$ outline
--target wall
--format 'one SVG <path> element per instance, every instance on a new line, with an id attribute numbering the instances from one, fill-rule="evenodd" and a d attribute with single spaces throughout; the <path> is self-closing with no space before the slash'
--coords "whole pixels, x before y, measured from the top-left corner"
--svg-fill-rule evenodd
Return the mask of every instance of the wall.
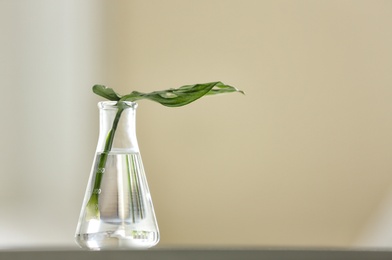
<path id="1" fill-rule="evenodd" d="M 391 44 L 392 6 L 389 1 L 258 1 L 254 0 L 142 1 L 129 1 L 72 3 L 43 1 L 28 8 L 19 1 L 1 3 L 19 14 L 7 13 L 1 27 L 14 37 L 2 41 L 7 51 L 4 68 L 9 88 L 3 91 L 10 97 L 23 96 L 14 116 L 6 123 L 13 126 L 2 130 L 2 147 L 7 147 L 1 162 L 7 169 L 1 173 L 1 184 L 2 223 L 13 222 L 13 230 L 2 224 L 2 244 L 8 236 L 14 235 L 13 243 L 33 244 L 37 241 L 70 245 L 94 146 L 97 115 L 94 104 L 98 99 L 90 95 L 90 86 L 95 83 L 107 84 L 123 93 L 133 90 L 146 91 L 176 87 L 187 84 L 220 80 L 243 89 L 247 95 L 233 94 L 202 99 L 186 107 L 174 109 L 141 100 L 138 110 L 138 138 L 162 235 L 161 246 L 230 245 L 280 246 L 386 246 L 391 233 L 385 227 L 392 226 L 386 217 L 392 180 L 390 158 L 392 154 L 391 133 Z M 3 102 L 2 118 L 9 118 L 10 108 L 14 106 L 14 98 Z M 26 208 L 32 220 L 26 223 Z M 32 19 L 37 11 L 41 20 Z M 46 109 L 58 105 L 61 109 Z M 76 109 L 77 104 L 81 104 L 82 110 Z M 25 147 L 21 156 L 20 147 Z"/>
<path id="2" fill-rule="evenodd" d="M 102 80 L 102 35 L 102 8 L 99 1 L 40 1 L 0 1 L 1 55 L 0 71 L 2 100 L 0 112 L 2 121 L 0 133 L 1 156 L 0 161 L 2 168 L 0 175 L 0 247 L 17 246 L 59 245 L 72 244 L 81 202 L 90 169 L 96 143 L 97 129 L 96 99 L 91 94 L 91 87 L 96 81 Z"/>

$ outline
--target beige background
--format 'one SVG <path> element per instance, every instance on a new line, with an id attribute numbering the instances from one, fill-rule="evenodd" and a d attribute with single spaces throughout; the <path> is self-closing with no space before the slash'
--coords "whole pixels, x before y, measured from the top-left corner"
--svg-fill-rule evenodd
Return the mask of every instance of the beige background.
<path id="1" fill-rule="evenodd" d="M 184 108 L 168 108 L 146 101 L 141 101 L 138 110 L 138 138 L 162 235 L 160 246 L 365 246 L 390 247 L 392 243 L 392 163 L 392 102 L 392 1 L 274 1 L 250 0 L 82 1 L 18 1 L 2 0 L 0 4 L 2 37 L 1 41 L 2 115 L 1 142 L 2 150 L 0 180 L 0 246 L 30 245 L 73 245 L 72 239 L 96 144 L 98 115 L 95 103 L 100 99 L 91 95 L 90 88 L 95 83 L 105 84 L 123 93 L 133 90 L 150 91 L 194 83 L 220 80 L 244 90 L 247 95 L 233 94 L 202 99 Z"/>

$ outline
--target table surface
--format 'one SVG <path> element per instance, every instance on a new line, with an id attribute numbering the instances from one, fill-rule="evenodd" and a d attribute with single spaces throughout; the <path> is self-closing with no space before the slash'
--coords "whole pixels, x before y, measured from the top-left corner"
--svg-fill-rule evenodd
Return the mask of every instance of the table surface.
<path id="1" fill-rule="evenodd" d="M 174 260 L 181 259 L 194 260 L 198 259 L 209 260 L 254 260 L 307 260 L 314 259 L 327 260 L 332 259 L 343 260 L 377 260 L 392 259 L 392 250 L 385 249 L 314 249 L 280 248 L 184 248 L 156 248 L 147 250 L 120 250 L 98 251 L 94 252 L 74 249 L 10 249 L 0 250 L 0 260 L 7 259 L 18 260 L 53 259 L 57 260 L 74 259 L 97 260 L 135 259 L 140 260 Z"/>

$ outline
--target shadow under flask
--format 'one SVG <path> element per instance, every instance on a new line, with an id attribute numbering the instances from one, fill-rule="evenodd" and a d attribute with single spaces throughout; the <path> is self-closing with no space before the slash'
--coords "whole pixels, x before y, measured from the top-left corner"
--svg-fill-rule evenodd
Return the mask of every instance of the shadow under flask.
<path id="1" fill-rule="evenodd" d="M 97 149 L 85 194 L 76 231 L 75 238 L 77 244 L 83 248 L 94 250 L 124 248 L 122 249 L 137 248 L 148 248 L 157 244 L 159 240 L 159 231 L 149 189 L 138 146 L 135 128 L 137 103 L 124 101 L 125 102 L 105 101 L 98 103 L 100 115 L 100 128 Z"/>

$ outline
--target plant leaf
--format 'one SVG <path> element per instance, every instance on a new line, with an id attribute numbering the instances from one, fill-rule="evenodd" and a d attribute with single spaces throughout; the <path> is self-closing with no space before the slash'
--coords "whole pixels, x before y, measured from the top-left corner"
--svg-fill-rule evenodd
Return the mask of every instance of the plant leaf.
<path id="1" fill-rule="evenodd" d="M 116 101 L 120 100 L 121 96 L 114 91 L 114 90 L 103 85 L 94 85 L 92 89 L 94 93 L 100 96 L 112 101 Z"/>
<path id="2" fill-rule="evenodd" d="M 208 83 L 187 85 L 181 87 L 177 89 L 171 89 L 159 91 L 155 91 L 150 93 L 145 93 L 134 91 L 127 95 L 121 97 L 121 101 L 134 101 L 142 99 L 148 99 L 159 103 L 165 106 L 172 107 L 177 107 L 186 105 L 200 98 L 205 95 L 213 95 L 222 93 L 237 92 L 243 92 L 231 86 L 223 84 L 222 82 L 212 82 Z"/>

